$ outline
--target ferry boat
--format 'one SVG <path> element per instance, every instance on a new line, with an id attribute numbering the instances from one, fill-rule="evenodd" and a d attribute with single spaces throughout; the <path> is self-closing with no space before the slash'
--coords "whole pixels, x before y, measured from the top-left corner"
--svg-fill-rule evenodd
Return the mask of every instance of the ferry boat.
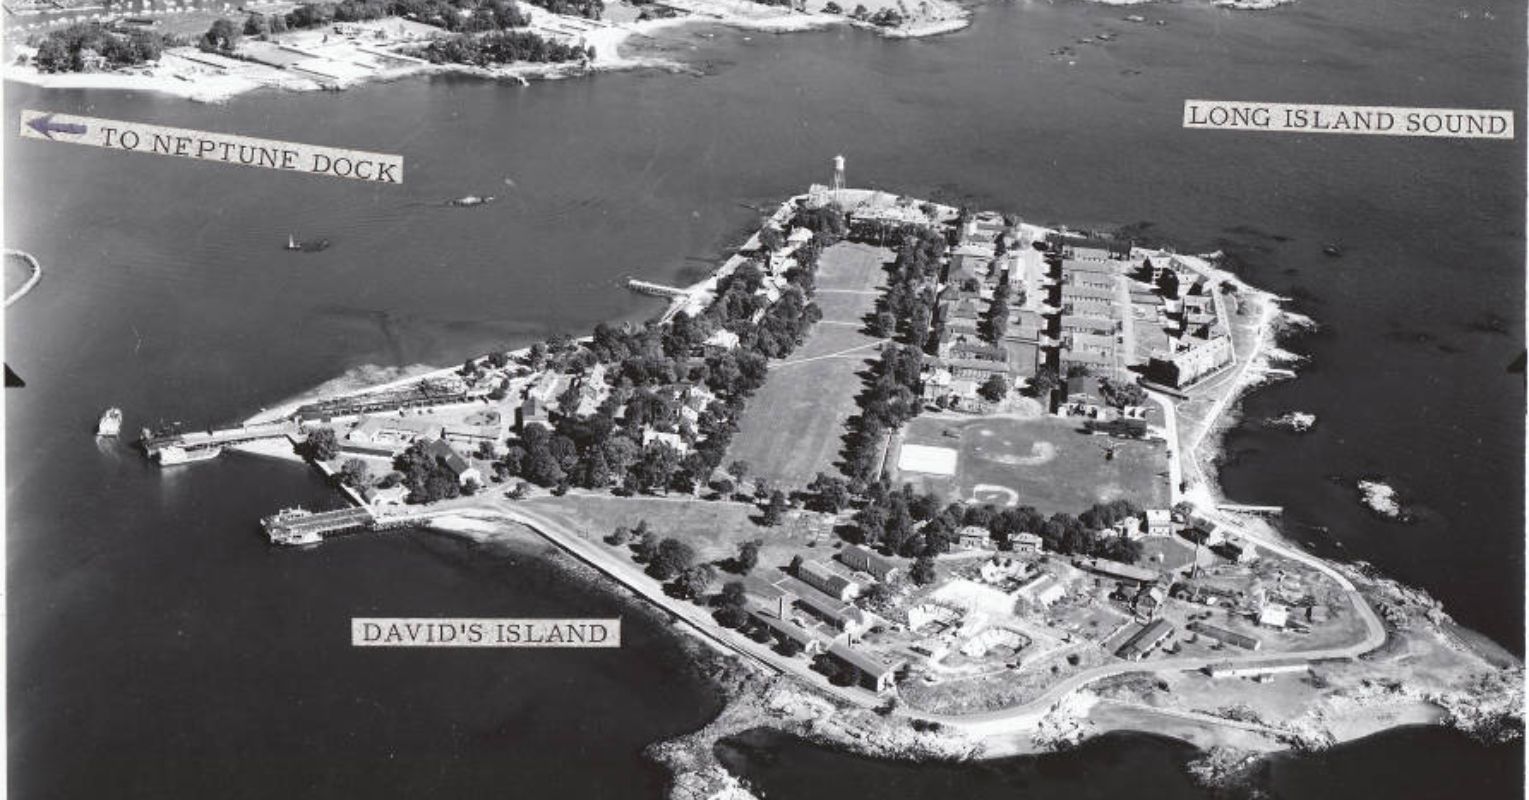
<path id="1" fill-rule="evenodd" d="M 106 410 L 98 420 L 97 436 L 115 436 L 119 434 L 123 418 L 122 411 L 116 407 L 111 407 Z"/>
<path id="2" fill-rule="evenodd" d="M 214 459 L 221 454 L 222 446 L 189 449 L 176 446 L 167 446 L 159 449 L 158 456 L 160 466 L 170 466 Z"/>

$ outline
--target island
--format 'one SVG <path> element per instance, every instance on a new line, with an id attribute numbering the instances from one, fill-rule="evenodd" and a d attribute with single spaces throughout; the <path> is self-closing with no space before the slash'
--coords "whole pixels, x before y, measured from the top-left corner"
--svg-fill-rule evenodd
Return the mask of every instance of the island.
<path id="1" fill-rule="evenodd" d="M 654 319 L 468 358 L 459 366 L 298 398 L 225 429 L 144 431 L 143 450 L 169 469 L 232 449 L 309 462 L 331 478 L 349 506 L 334 510 L 285 509 L 262 521 L 274 545 L 319 546 L 328 538 L 423 524 L 471 538 L 539 536 L 633 598 L 633 613 L 657 613 L 691 635 L 693 651 L 731 698 L 712 725 L 651 752 L 675 772 L 674 797 L 750 796 L 712 755 L 718 738 L 764 725 L 881 757 L 962 760 L 1051 751 L 1112 730 L 1142 730 L 1183 739 L 1206 752 L 1193 768 L 1207 780 L 1233 780 L 1263 753 L 1324 747 L 1402 725 L 1449 724 L 1489 739 L 1521 736 L 1523 670 L 1518 658 L 1452 621 L 1436 601 L 1361 564 L 1324 561 L 1282 538 L 1271 521 L 1282 509 L 1226 501 L 1210 468 L 1239 396 L 1265 380 L 1291 375 L 1275 342 L 1284 326 L 1311 324 L 1205 256 L 877 191 L 846 188 L 841 158 L 830 182 L 788 199 L 708 278 L 685 288 L 633 279 L 631 288 L 669 301 Z"/>

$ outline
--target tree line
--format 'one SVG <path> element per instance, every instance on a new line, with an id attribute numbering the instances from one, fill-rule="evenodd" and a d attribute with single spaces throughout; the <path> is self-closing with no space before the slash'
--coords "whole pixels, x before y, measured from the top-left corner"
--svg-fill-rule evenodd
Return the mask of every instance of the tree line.
<path id="1" fill-rule="evenodd" d="M 129 67 L 158 60 L 164 48 L 175 44 L 157 32 L 136 30 L 123 33 L 114 31 L 99 23 L 90 22 L 73 24 L 56 31 L 51 31 L 35 42 L 37 51 L 32 61 L 39 71 L 46 73 L 75 72 L 86 71 L 94 67 L 92 55 L 98 56 L 107 68 Z"/>

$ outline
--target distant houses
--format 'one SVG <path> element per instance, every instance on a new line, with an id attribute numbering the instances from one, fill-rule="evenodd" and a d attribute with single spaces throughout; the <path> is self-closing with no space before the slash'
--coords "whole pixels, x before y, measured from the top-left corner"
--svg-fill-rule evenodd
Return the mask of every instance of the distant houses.
<path id="1" fill-rule="evenodd" d="M 422 443 L 421 447 L 424 454 L 434 459 L 452 473 L 460 485 L 466 486 L 470 483 L 482 485 L 482 478 L 479 470 L 474 467 L 447 442 L 441 439 L 432 439 Z"/>

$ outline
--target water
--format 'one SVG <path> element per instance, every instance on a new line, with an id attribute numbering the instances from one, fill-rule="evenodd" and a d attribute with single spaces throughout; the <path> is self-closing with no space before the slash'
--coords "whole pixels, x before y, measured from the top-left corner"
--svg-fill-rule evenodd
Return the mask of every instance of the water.
<path id="1" fill-rule="evenodd" d="M 696 28 L 666 34 L 657 47 L 701 67 L 701 77 L 646 72 L 523 87 L 450 79 L 404 81 L 332 95 L 251 95 L 217 107 L 140 94 L 7 88 L 7 243 L 38 255 L 47 277 L 9 313 L 7 361 L 30 385 L 8 393 L 11 763 L 25 766 L 19 795 L 477 795 L 513 787 L 576 796 L 655 795 L 662 781 L 638 756 L 643 744 L 701 724 L 715 703 L 665 631 L 629 618 L 625 649 L 605 654 L 354 653 L 344 641 L 350 616 L 619 614 L 617 601 L 512 552 L 488 552 L 423 532 L 347 542 L 301 554 L 267 552 L 253 521 L 283 504 L 335 502 L 318 480 L 296 466 L 233 458 L 161 475 L 124 450 L 97 451 L 88 434 L 104 406 L 123 405 L 129 432 L 158 418 L 196 423 L 232 420 L 361 364 L 447 363 L 496 346 L 653 313 L 659 304 L 620 288 L 625 275 L 672 281 L 717 255 L 757 218 L 751 210 L 826 177 L 831 155 L 845 153 L 852 183 L 1018 211 L 1032 221 L 1109 225 L 1145 221 L 1180 245 L 1233 251 L 1252 282 L 1294 294 L 1325 331 L 1294 345 L 1315 360 L 1302 378 L 1252 397 L 1250 419 L 1296 409 L 1318 413 L 1319 430 L 1304 438 L 1250 429 L 1230 440 L 1240 457 L 1222 476 L 1234 499 L 1285 504 L 1296 522 L 1330 526 L 1331 534 L 1294 534 L 1429 589 L 1463 622 L 1522 652 L 1522 381 L 1503 368 L 1522 351 L 1523 154 L 1513 143 L 1186 132 L 1177 127 L 1185 97 L 1522 108 L 1524 9 L 1504 0 L 1461 7 L 1365 0 L 1242 15 L 1177 4 L 1140 11 L 1165 27 L 1120 22 L 1124 11 L 1070 3 L 1003 3 L 979 8 L 974 29 L 932 41 L 888 42 L 845 30 L 776 37 Z M 17 140 L 17 108 L 48 109 L 404 154 L 406 183 L 396 188 Z M 1476 747 L 1440 731 L 1387 735 L 1329 756 L 1329 774 L 1387 775 L 1419 788 L 1461 759 L 1508 769 L 1522 751 Z M 1407 528 L 1374 521 L 1330 476 L 1387 475 L 1419 508 L 1423 521 Z M 1087 753 L 1116 752 L 1166 796 L 1178 791 L 1183 750 L 1124 735 Z M 1080 47 L 1072 65 L 1047 53 L 1105 29 L 1120 33 L 1111 45 Z M 288 233 L 334 241 L 322 254 L 283 253 Z M 813 749 L 818 779 L 850 768 L 847 756 Z M 941 772 L 956 787 L 980 787 L 985 766 Z M 448 209 L 443 201 L 473 193 L 501 197 L 490 206 Z M 1068 757 L 1024 761 L 1042 786 Z M 1505 334 L 1476 333 L 1470 324 L 1491 312 L 1507 319 Z M 866 791 L 900 786 L 901 770 L 868 773 Z M 1345 245 L 1343 260 L 1320 255 L 1326 241 Z"/>

